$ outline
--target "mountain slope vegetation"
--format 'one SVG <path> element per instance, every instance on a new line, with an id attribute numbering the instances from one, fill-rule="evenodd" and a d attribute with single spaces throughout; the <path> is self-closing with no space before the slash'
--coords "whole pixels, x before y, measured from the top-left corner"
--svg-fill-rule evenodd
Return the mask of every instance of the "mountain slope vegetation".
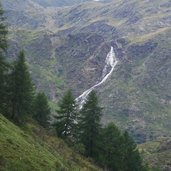
<path id="1" fill-rule="evenodd" d="M 105 58 L 112 45 L 119 60 L 119 64 L 109 80 L 102 86 L 97 89 L 100 101 L 104 108 L 103 124 L 113 120 L 122 128 L 129 130 L 138 142 L 142 142 L 154 139 L 163 135 L 170 135 L 171 105 L 170 89 L 171 85 L 170 65 L 171 61 L 170 55 L 171 13 L 171 4 L 169 0 L 144 1 L 132 0 L 128 1 L 118 0 L 112 1 L 105 3 L 92 1 L 79 4 L 72 3 L 72 6 L 58 7 L 54 6 L 53 1 L 48 1 L 50 7 L 46 8 L 42 5 L 32 1 L 28 0 L 22 3 L 7 1 L 2 1 L 5 8 L 7 20 L 9 24 L 9 52 L 10 60 L 15 58 L 19 48 L 24 48 L 34 81 L 39 89 L 45 91 L 54 102 L 59 98 L 64 90 L 69 88 L 74 91 L 75 98 L 85 90 L 89 88 L 101 79 Z M 45 3 L 47 1 L 40 1 Z"/>
<path id="2" fill-rule="evenodd" d="M 79 170 L 84 171 L 92 171 L 101 170 L 86 160 L 82 157 L 75 153 L 60 139 L 55 136 L 51 135 L 33 121 L 32 120 L 22 129 L 11 122 L 1 115 L 0 116 L 0 152 L 1 150 L 0 157 L 0 170 L 11 171 L 11 170 L 16 171 L 34 170 L 38 171 L 49 170 L 60 170 L 67 171 L 71 170 L 75 171 Z"/>
<path id="3" fill-rule="evenodd" d="M 163 137 L 156 140 L 152 141 L 150 141 L 140 145 L 139 148 L 143 155 L 146 162 L 148 160 L 150 165 L 153 166 L 157 166 L 158 168 L 158 170 L 170 170 L 171 168 L 170 160 L 171 156 L 171 141 L 170 137 Z"/>

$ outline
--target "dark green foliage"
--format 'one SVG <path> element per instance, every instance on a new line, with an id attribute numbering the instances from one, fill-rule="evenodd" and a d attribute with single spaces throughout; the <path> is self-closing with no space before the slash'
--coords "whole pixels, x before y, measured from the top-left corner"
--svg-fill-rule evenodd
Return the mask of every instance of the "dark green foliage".
<path id="1" fill-rule="evenodd" d="M 22 120 L 26 114 L 32 114 L 33 104 L 34 90 L 32 82 L 30 76 L 27 66 L 25 62 L 25 58 L 24 53 L 25 52 L 21 51 L 18 57 L 18 59 L 14 64 L 14 66 L 11 75 L 11 112 L 10 110 L 11 115 L 11 119 L 18 121 Z"/>
<path id="2" fill-rule="evenodd" d="M 123 162 L 122 169 L 125 171 L 144 171 L 145 169 L 142 165 L 142 160 L 140 156 L 139 152 L 135 143 L 133 139 L 129 136 L 128 132 L 124 132 L 124 134 L 122 136 L 122 143 L 121 148 L 122 154 L 121 152 L 122 158 L 122 164 Z"/>
<path id="3" fill-rule="evenodd" d="M 73 148 L 74 150 L 75 151 L 80 154 L 84 155 L 85 153 L 85 148 L 83 144 L 77 143 L 79 144 L 75 144 Z"/>
<path id="4" fill-rule="evenodd" d="M 111 123 L 103 129 L 101 135 L 101 144 L 99 152 L 99 158 L 98 163 L 100 163 L 103 167 L 113 171 L 146 171 L 146 168 L 143 166 L 141 158 L 138 150 L 135 143 L 132 138 L 131 138 L 127 132 L 121 133 L 117 127 L 112 123 Z"/>
<path id="5" fill-rule="evenodd" d="M 121 152 L 121 133 L 117 127 L 112 123 L 110 123 L 110 124 L 103 129 L 102 128 L 101 139 L 101 144 L 99 152 L 99 160 L 98 162 L 105 168 L 109 168 L 107 169 L 118 171 L 121 166 L 122 159 Z"/>
<path id="6" fill-rule="evenodd" d="M 6 52 L 7 48 L 7 37 L 6 37 L 8 32 L 7 29 L 6 24 L 5 26 L 4 21 L 3 10 L 1 4 L 0 5 L 0 53 Z"/>
<path id="7" fill-rule="evenodd" d="M 77 106 L 74 98 L 71 92 L 72 91 L 67 91 L 63 98 L 59 103 L 59 110 L 57 110 L 57 114 L 56 119 L 55 126 L 57 133 L 58 136 L 63 138 L 65 139 L 70 138 L 70 140 L 75 141 L 77 128 L 77 117 L 78 113 L 77 110 Z"/>
<path id="8" fill-rule="evenodd" d="M 99 133 L 101 125 L 100 126 L 101 114 L 101 109 L 98 104 L 98 99 L 95 92 L 93 91 L 92 91 L 89 96 L 86 102 L 83 106 L 82 110 L 80 111 L 81 115 L 80 121 L 79 126 L 80 124 L 80 139 L 81 143 L 85 146 L 85 155 L 91 157 L 96 158 L 97 156 L 98 147 L 99 139 Z"/>
<path id="9" fill-rule="evenodd" d="M 7 29 L 4 23 L 4 21 L 3 12 L 2 7 L 0 3 L 0 113 L 1 111 L 4 115 L 5 114 L 7 106 L 7 91 L 6 89 L 7 85 L 6 87 L 7 82 L 6 77 L 7 79 L 8 66 L 5 60 L 5 56 L 7 48 L 7 43 L 6 39 L 7 33 Z"/>
<path id="10" fill-rule="evenodd" d="M 34 106 L 34 117 L 38 123 L 42 126 L 46 128 L 46 126 L 47 128 L 49 123 L 48 122 L 50 115 L 50 107 L 49 107 L 47 98 L 45 94 L 43 93 L 38 93 L 35 99 Z"/>

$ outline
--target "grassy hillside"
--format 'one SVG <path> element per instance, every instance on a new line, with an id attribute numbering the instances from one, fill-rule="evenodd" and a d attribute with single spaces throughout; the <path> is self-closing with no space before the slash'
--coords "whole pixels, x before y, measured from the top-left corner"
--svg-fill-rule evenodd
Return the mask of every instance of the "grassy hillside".
<path id="1" fill-rule="evenodd" d="M 151 166 L 156 166 L 162 170 L 166 171 L 171 169 L 171 139 L 169 136 L 168 138 L 164 137 L 166 138 L 161 138 L 157 140 L 145 143 L 139 146 L 139 148 L 143 155 L 146 162 L 147 160 L 150 165 Z"/>
<path id="2" fill-rule="evenodd" d="M 84 158 L 76 154 L 61 140 L 55 137 L 50 135 L 44 130 L 34 123 L 30 122 L 23 130 L 12 123 L 5 118 L 0 114 L 0 170 L 5 171 L 31 171 L 29 170 L 36 171 L 73 171 L 99 171 L 100 169 L 84 159 Z"/>

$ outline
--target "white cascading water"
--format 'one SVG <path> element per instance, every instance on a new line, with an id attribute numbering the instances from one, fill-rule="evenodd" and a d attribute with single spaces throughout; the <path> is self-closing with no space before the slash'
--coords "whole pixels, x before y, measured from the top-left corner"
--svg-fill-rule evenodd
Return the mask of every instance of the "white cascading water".
<path id="1" fill-rule="evenodd" d="M 107 55 L 105 63 L 106 63 L 104 68 L 103 71 L 102 75 L 102 79 L 101 81 L 90 88 L 82 93 L 79 97 L 76 98 L 76 101 L 79 105 L 80 109 L 81 109 L 87 98 L 87 97 L 90 93 L 92 91 L 97 87 L 104 83 L 107 80 L 114 70 L 118 62 L 118 61 L 115 54 L 114 49 L 112 46 L 111 49 L 109 53 Z M 110 71 L 109 72 L 108 74 L 107 71 L 109 67 L 111 67 Z"/>

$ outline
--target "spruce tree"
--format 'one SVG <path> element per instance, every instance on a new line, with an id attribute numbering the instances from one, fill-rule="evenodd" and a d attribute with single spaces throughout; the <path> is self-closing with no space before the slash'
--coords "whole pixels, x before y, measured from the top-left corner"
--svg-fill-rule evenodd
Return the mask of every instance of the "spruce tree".
<path id="1" fill-rule="evenodd" d="M 6 89 L 7 85 L 6 79 L 7 77 L 8 66 L 6 61 L 5 60 L 6 53 L 7 47 L 7 28 L 5 24 L 4 23 L 3 10 L 1 4 L 0 5 L 0 113 L 6 114 L 4 113 L 6 113 L 7 103 L 7 95 L 8 93 Z"/>
<path id="2" fill-rule="evenodd" d="M 121 148 L 122 154 L 122 170 L 125 171 L 144 171 L 147 169 L 143 166 L 141 157 L 136 144 L 132 138 L 128 133 L 126 130 L 122 136 L 122 144 Z"/>
<path id="3" fill-rule="evenodd" d="M 82 143 L 85 147 L 85 155 L 90 157 L 95 158 L 97 157 L 98 146 L 99 140 L 99 133 L 101 125 L 100 126 L 101 113 L 101 109 L 98 104 L 98 99 L 96 94 L 93 90 L 89 95 L 86 102 L 80 112 L 81 115 L 80 120 L 79 126 L 80 132 L 80 143 Z"/>
<path id="4" fill-rule="evenodd" d="M 56 131 L 58 136 L 63 138 L 66 139 L 70 139 L 71 141 L 75 141 L 77 128 L 77 117 L 78 113 L 77 110 L 77 106 L 74 98 L 71 92 L 72 91 L 67 91 L 63 98 L 62 99 L 59 103 L 59 110 L 57 110 L 57 112 L 56 121 L 54 125 L 55 125 Z"/>
<path id="5" fill-rule="evenodd" d="M 106 127 L 102 129 L 101 138 L 101 144 L 99 152 L 99 158 L 100 160 L 98 161 L 103 167 L 108 169 L 111 170 L 117 171 L 121 170 L 122 161 L 121 150 L 121 133 L 119 129 L 112 123 L 109 123 Z"/>
<path id="6" fill-rule="evenodd" d="M 147 167 L 143 166 L 143 165 L 140 154 L 135 143 L 132 138 L 126 131 L 122 135 L 121 133 L 117 127 L 112 123 L 111 122 L 108 126 L 102 129 L 101 138 L 101 144 L 99 152 L 99 158 L 98 163 L 104 167 L 106 169 L 113 171 L 148 171 Z"/>
<path id="7" fill-rule="evenodd" d="M 47 128 L 49 123 L 48 123 L 50 115 L 50 107 L 49 107 L 47 98 L 45 94 L 43 93 L 38 93 L 35 98 L 34 105 L 34 117 L 39 124 L 45 128 Z"/>
<path id="8" fill-rule="evenodd" d="M 14 66 L 11 75 L 11 119 L 12 119 L 16 121 L 22 121 L 26 115 L 31 114 L 32 114 L 33 104 L 34 89 L 33 86 L 27 66 L 25 60 L 24 52 L 22 50 L 19 54 L 17 61 L 14 64 Z"/>

